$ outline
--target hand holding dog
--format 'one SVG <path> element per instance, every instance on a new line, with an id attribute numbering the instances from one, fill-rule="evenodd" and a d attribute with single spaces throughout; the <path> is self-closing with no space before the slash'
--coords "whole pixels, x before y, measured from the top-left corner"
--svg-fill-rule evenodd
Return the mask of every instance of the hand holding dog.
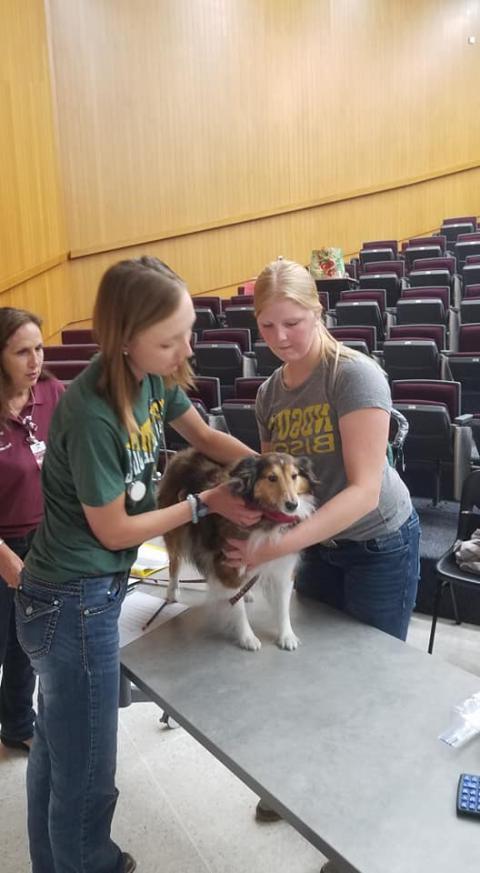
<path id="1" fill-rule="evenodd" d="M 224 549 L 225 561 L 227 565 L 235 568 L 246 567 L 247 571 L 251 570 L 259 565 L 271 560 L 278 556 L 278 542 L 273 546 L 268 542 L 252 549 L 247 540 L 242 540 L 231 538 L 227 539 L 228 547 Z"/>
<path id="2" fill-rule="evenodd" d="M 218 514 L 226 518 L 230 521 L 240 526 L 249 527 L 259 522 L 263 514 L 259 510 L 248 508 L 243 499 L 232 494 L 227 484 L 224 483 L 199 494 L 200 498 L 209 506 L 210 511 Z"/>

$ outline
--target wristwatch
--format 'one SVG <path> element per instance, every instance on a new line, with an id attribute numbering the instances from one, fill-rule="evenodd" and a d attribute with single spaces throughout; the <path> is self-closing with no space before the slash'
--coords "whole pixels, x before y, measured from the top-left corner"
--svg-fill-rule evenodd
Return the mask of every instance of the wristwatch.
<path id="1" fill-rule="evenodd" d="M 204 518 L 210 513 L 210 509 L 208 505 L 202 501 L 198 494 L 194 494 L 196 501 L 197 515 L 198 519 Z"/>
<path id="2" fill-rule="evenodd" d="M 209 514 L 210 510 L 207 504 L 202 501 L 198 494 L 187 494 L 186 499 L 190 506 L 192 514 L 192 523 L 197 524 L 199 520 L 205 517 Z"/>

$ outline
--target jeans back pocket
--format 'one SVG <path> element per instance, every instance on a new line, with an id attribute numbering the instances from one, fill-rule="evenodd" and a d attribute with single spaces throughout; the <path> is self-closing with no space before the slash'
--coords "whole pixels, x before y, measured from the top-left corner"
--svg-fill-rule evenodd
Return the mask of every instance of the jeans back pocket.
<path id="1" fill-rule="evenodd" d="M 20 585 L 15 595 L 17 636 L 24 652 L 30 656 L 43 656 L 49 653 L 61 607 L 61 600 L 53 594 L 46 593 L 41 597 L 36 593 L 29 593 Z"/>

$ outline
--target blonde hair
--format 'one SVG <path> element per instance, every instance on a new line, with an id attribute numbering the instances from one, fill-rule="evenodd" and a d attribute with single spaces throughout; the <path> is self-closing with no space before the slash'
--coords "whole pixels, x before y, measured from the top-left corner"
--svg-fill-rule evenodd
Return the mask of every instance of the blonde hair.
<path id="1" fill-rule="evenodd" d="M 133 406 L 139 391 L 139 385 L 128 363 L 128 358 L 124 353 L 125 345 L 129 343 L 135 335 L 156 323 L 170 317 L 179 305 L 183 294 L 187 289 L 183 280 L 163 262 L 153 257 L 144 256 L 140 258 L 122 261 L 109 268 L 103 276 L 98 289 L 93 315 L 93 329 L 102 353 L 102 368 L 97 388 L 110 404 L 127 430 L 134 433 L 138 428 L 133 412 Z M 178 385 L 186 390 L 193 385 L 193 375 L 189 364 L 186 360 L 177 370 L 174 377 L 164 377 L 166 386 Z"/>
<path id="2" fill-rule="evenodd" d="M 360 353 L 343 345 L 327 329 L 322 318 L 323 309 L 320 302 L 315 281 L 306 268 L 293 261 L 278 258 L 267 265 L 257 278 L 254 291 L 254 300 L 255 314 L 258 319 L 264 309 L 268 306 L 281 300 L 290 300 L 311 311 L 316 315 L 320 342 L 319 362 L 334 363 L 335 368 L 340 358 L 356 358 Z"/>

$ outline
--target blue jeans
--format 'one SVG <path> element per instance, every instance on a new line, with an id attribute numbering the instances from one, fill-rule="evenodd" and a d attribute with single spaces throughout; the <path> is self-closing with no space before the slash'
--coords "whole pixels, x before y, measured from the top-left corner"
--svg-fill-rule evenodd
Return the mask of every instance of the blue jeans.
<path id="1" fill-rule="evenodd" d="M 34 737 L 27 770 L 28 825 L 32 873 L 123 873 L 124 864 L 120 848 L 110 838 L 110 828 L 118 794 L 115 781 L 120 666 L 119 657 L 118 620 L 129 574 L 121 573 L 107 576 L 74 579 L 60 585 L 37 580 L 24 569 L 16 597 L 17 632 L 21 645 L 30 658 L 39 678 L 38 711 Z"/>
<path id="2" fill-rule="evenodd" d="M 409 621 L 415 604 L 419 575 L 419 549 L 420 531 L 418 515 L 414 509 L 408 520 L 395 532 L 386 536 L 362 542 L 338 540 L 338 547 L 329 547 L 318 544 L 305 550 L 297 572 L 295 586 L 298 592 L 324 602 L 349 614 L 362 622 L 375 627 L 402 640 L 406 639 Z"/>
<path id="3" fill-rule="evenodd" d="M 14 604 L 15 589 L 8 587 L 5 581 L 0 577 L 0 665 L 2 669 L 0 688 L 0 715 L 1 737 L 11 741 L 25 741 L 33 736 L 35 714 L 32 701 L 35 684 L 35 676 L 29 659 L 21 647 L 17 637 Z M 34 530 L 25 536 L 5 539 L 6 544 L 22 559 L 26 556 L 33 538 Z"/>

